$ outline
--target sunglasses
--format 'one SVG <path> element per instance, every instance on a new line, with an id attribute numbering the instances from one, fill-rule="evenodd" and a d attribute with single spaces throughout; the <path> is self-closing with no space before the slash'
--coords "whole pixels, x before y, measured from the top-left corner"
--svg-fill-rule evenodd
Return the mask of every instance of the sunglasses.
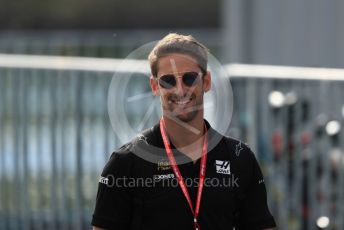
<path id="1" fill-rule="evenodd" d="M 167 74 L 158 78 L 158 82 L 161 87 L 167 89 L 171 89 L 176 86 L 177 82 L 177 78 L 179 78 L 172 74 Z M 198 77 L 202 75 L 202 73 L 194 72 L 186 72 L 181 76 L 183 84 L 188 87 L 190 87 L 196 84 L 198 79 Z"/>

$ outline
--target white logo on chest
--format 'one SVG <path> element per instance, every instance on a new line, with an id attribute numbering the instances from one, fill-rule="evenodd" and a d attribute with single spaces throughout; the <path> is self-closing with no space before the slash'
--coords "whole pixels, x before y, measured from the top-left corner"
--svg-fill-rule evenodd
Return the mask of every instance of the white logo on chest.
<path id="1" fill-rule="evenodd" d="M 230 175 L 231 174 L 230 169 L 230 163 L 231 162 L 227 161 L 216 160 L 216 171 L 217 173 Z"/>

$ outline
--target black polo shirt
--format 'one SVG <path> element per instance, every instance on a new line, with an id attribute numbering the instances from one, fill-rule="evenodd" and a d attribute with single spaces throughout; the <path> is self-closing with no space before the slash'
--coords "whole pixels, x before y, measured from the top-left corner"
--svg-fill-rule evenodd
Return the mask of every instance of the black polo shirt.
<path id="1" fill-rule="evenodd" d="M 163 141 L 161 136 L 159 123 L 150 129 L 145 131 L 131 142 L 121 147 L 118 151 L 114 152 L 101 174 L 92 225 L 106 229 L 123 230 L 177 230 L 194 230 L 192 212 L 171 168 L 165 151 L 155 153 L 153 149 L 148 153 L 143 150 L 151 146 L 164 149 Z M 255 230 L 274 227 L 275 223 L 267 205 L 266 191 L 261 171 L 253 153 L 246 145 L 237 140 L 223 136 L 210 127 L 207 121 L 209 137 L 220 137 L 214 146 L 208 151 L 206 175 L 201 201 L 199 217 L 199 223 L 202 230 L 243 229 Z M 174 154 L 187 187 L 195 208 L 200 163 L 200 159 L 194 163 L 171 145 Z M 152 162 L 140 157 L 141 152 L 156 156 Z"/>

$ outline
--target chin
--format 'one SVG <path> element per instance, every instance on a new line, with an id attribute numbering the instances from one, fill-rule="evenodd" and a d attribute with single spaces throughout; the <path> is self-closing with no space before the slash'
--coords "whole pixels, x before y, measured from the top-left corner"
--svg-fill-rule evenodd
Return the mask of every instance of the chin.
<path id="1" fill-rule="evenodd" d="M 198 112 L 196 110 L 195 112 L 186 114 L 187 115 L 177 115 L 174 117 L 180 121 L 187 123 L 193 121 L 197 116 Z"/>

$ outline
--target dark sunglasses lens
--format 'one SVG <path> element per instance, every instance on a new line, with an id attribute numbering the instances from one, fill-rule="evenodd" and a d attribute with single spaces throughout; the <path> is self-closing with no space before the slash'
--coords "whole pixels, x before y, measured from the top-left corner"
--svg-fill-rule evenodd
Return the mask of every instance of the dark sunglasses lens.
<path id="1" fill-rule="evenodd" d="M 186 86 L 190 86 L 194 85 L 197 79 L 199 74 L 195 72 L 187 72 L 189 73 L 185 73 L 183 76 L 183 82 Z"/>
<path id="2" fill-rule="evenodd" d="M 172 75 L 165 75 L 159 78 L 159 82 L 160 86 L 164 88 L 169 89 L 173 88 L 176 84 L 176 80 L 174 76 Z"/>

